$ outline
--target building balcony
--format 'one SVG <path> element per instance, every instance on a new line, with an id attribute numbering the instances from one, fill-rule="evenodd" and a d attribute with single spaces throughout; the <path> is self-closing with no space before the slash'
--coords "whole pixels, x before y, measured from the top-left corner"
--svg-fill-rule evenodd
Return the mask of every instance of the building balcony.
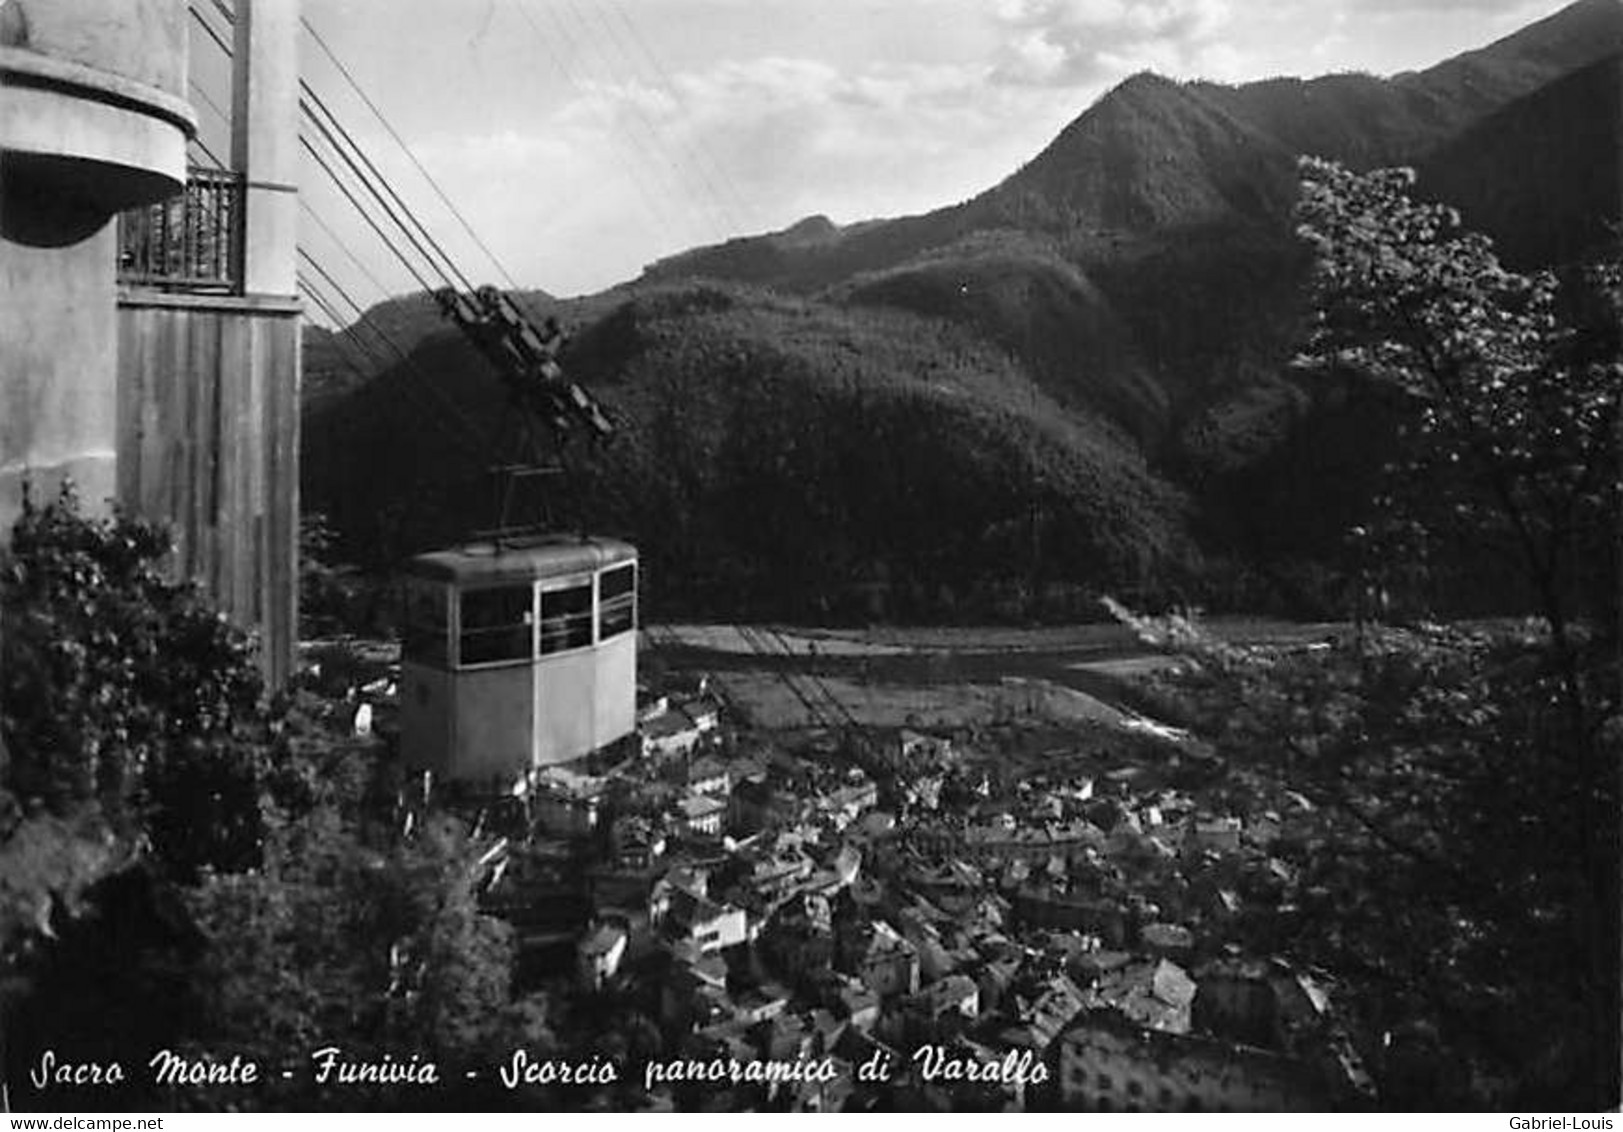
<path id="1" fill-rule="evenodd" d="M 118 249 L 118 284 L 123 287 L 175 292 L 227 295 L 242 295 L 245 178 L 238 172 L 194 166 L 189 169 L 184 191 L 163 201 L 122 213 L 119 218 Z"/>

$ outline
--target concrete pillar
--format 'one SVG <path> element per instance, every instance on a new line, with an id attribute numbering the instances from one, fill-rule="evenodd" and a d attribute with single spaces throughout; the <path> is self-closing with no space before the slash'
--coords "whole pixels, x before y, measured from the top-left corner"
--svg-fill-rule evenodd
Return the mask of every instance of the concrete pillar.
<path id="1" fill-rule="evenodd" d="M 243 271 L 246 294 L 290 296 L 296 293 L 296 254 L 299 87 L 298 54 L 299 0 L 236 0 L 234 32 L 232 167 L 246 177 Z"/>

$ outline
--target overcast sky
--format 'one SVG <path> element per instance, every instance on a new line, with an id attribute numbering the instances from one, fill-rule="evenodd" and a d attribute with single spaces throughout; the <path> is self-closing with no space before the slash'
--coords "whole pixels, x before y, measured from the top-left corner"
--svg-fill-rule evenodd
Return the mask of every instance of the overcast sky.
<path id="1" fill-rule="evenodd" d="M 589 292 L 634 277 L 646 263 L 682 248 L 780 227 L 817 212 L 842 222 L 921 211 L 967 198 L 1010 174 L 1110 86 L 1138 70 L 1228 81 L 1353 70 L 1385 74 L 1422 67 L 1492 40 L 1563 6 L 1559 0 L 303 0 L 304 13 L 517 282 L 563 295 Z M 302 72 L 387 171 L 397 187 L 477 282 L 501 278 L 307 35 L 301 41 Z M 389 290 L 410 288 L 404 270 L 307 164 L 306 200 Z M 312 222 L 301 239 L 366 306 L 382 296 Z M 194 43 L 194 77 L 223 106 L 225 89 L 206 39 Z M 204 139 L 220 140 L 219 117 L 203 107 Z"/>

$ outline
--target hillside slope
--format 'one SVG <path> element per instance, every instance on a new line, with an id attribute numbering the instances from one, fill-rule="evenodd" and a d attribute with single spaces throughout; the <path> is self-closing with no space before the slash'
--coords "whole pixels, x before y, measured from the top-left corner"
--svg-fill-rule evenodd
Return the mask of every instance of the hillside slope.
<path id="1" fill-rule="evenodd" d="M 1414 162 L 1479 119 L 1553 81 L 1623 49 L 1623 1 L 1580 0 L 1567 8 L 1486 46 L 1420 71 L 1387 78 L 1357 75 L 1273 79 L 1233 86 L 1203 82 L 1179 83 L 1150 74 L 1134 75 L 1101 97 L 1026 166 L 970 201 L 916 216 L 837 227 L 823 222 L 682 253 L 649 265 L 644 279 L 735 278 L 792 290 L 814 290 L 861 272 L 889 268 L 923 251 L 956 242 L 972 231 L 1013 227 L 1076 239 L 1085 260 L 1090 233 L 1160 231 L 1237 215 L 1249 219 L 1277 216 L 1292 194 L 1292 157 L 1303 152 L 1359 166 Z"/>
<path id="2" fill-rule="evenodd" d="M 1291 231 L 1296 155 L 1306 148 L 1359 165 L 1422 161 L 1422 188 L 1452 201 L 1499 238 L 1517 264 L 1560 263 L 1592 248 L 1618 213 L 1622 2 L 1586 0 L 1470 55 L 1391 80 L 1352 75 L 1223 86 L 1136 75 L 1099 100 L 1027 164 L 973 200 L 917 216 L 841 227 L 815 216 L 779 232 L 694 250 L 653 265 L 640 282 L 567 304 L 531 297 L 579 329 L 567 364 L 622 408 L 631 432 L 568 497 L 598 501 L 583 523 L 636 537 L 670 601 L 836 603 L 857 589 L 883 590 L 918 616 L 1007 603 L 1007 590 L 1193 583 L 1208 602 L 1307 614 L 1323 612 L 1322 576 L 1370 497 L 1391 424 L 1390 410 L 1349 389 L 1299 385 L 1287 368 L 1302 333 L 1306 253 Z M 480 461 L 437 438 L 402 392 L 427 375 L 488 436 L 510 415 L 490 374 L 418 298 L 375 312 L 415 354 L 414 363 L 312 406 L 307 419 L 307 499 L 334 513 L 351 546 L 377 560 L 464 535 L 481 512 Z"/>
<path id="3" fill-rule="evenodd" d="M 1623 213 L 1623 54 L 1616 54 L 1562 78 L 1496 112 L 1437 151 L 1419 170 L 1419 184 L 1426 193 L 1459 207 L 1467 224 L 1493 235 L 1506 261 L 1521 267 L 1580 261 L 1612 238 Z"/>
<path id="4" fill-rule="evenodd" d="M 1193 565 L 1181 498 L 1147 468 L 1131 441 L 1106 425 L 1063 409 L 999 353 L 951 326 L 898 313 L 845 310 L 733 287 L 693 286 L 644 291 L 580 333 L 565 359 L 572 373 L 598 391 L 626 423 L 625 433 L 572 481 L 558 515 L 561 525 L 634 535 L 647 560 L 649 581 L 666 617 L 683 610 L 832 615 L 869 593 L 892 615 L 937 617 L 1028 610 L 1040 593 L 1074 613 L 1085 609 L 1088 593 L 1135 587 L 1144 576 L 1184 577 Z M 414 408 L 426 374 L 456 374 L 456 396 L 473 428 L 498 436 L 506 398 L 460 342 L 437 337 L 417 353 L 415 369 L 386 373 L 359 394 L 314 414 L 307 424 L 318 454 L 306 466 L 307 505 L 328 513 L 355 552 L 385 561 L 492 524 L 478 487 L 482 461 L 494 458 Z"/>

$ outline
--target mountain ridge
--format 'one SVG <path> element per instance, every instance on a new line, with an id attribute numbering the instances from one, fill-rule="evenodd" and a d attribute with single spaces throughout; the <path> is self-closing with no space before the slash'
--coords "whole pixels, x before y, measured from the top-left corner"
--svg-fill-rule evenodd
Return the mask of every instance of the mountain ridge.
<path id="1" fill-rule="evenodd" d="M 1175 97 L 1193 114 L 1220 114 L 1250 145 L 1239 161 L 1310 152 L 1361 167 L 1420 161 L 1429 150 L 1477 119 L 1562 75 L 1623 48 L 1623 0 L 1579 0 L 1566 8 L 1491 43 L 1421 70 L 1387 78 L 1358 75 L 1268 79 L 1236 86 L 1200 81 L 1178 81 L 1144 71 L 1126 78 L 1081 112 L 1042 152 L 1006 178 L 968 200 L 920 214 L 853 225 L 804 250 L 808 262 L 796 264 L 794 250 L 775 236 L 743 237 L 667 257 L 645 268 L 643 281 L 719 277 L 804 291 L 827 285 L 841 276 L 892 265 L 929 247 L 954 242 L 976 226 L 1002 227 L 1035 215 L 1046 229 L 1062 216 L 1051 195 L 1023 192 L 1030 179 L 1052 169 L 1051 180 L 1088 176 L 1091 170 L 1074 168 L 1076 154 L 1100 153 L 1103 164 L 1146 160 L 1150 147 L 1124 148 L 1110 143 Z M 1111 220 L 1134 219 L 1132 207 L 1113 204 L 1077 216 L 1083 226 L 1112 228 Z M 1247 189 L 1277 204 L 1290 166 L 1275 159 L 1269 184 Z M 1185 190 L 1140 188 L 1127 199 L 1178 197 Z M 1025 204 L 1035 195 L 1052 214 Z M 1167 123 L 1160 122 L 1151 140 L 1165 138 Z M 755 240 L 767 240 L 771 255 L 753 246 Z"/>
<path id="2" fill-rule="evenodd" d="M 712 565 L 729 576 L 708 593 L 743 593 L 773 577 L 811 599 L 886 577 L 915 617 L 993 608 L 999 585 L 1016 583 L 1034 609 L 1045 586 L 1127 589 L 1167 584 L 1242 608 L 1315 615 L 1325 607 L 1319 579 L 1372 484 L 1387 418 L 1331 390 L 1301 386 L 1287 370 L 1305 319 L 1306 251 L 1291 231 L 1297 155 L 1305 139 L 1349 164 L 1418 163 L 1424 190 L 1456 195 L 1464 212 L 1513 246 L 1525 232 L 1527 262 L 1568 255 L 1568 238 L 1525 221 L 1555 171 L 1568 181 L 1558 213 L 1589 233 L 1615 174 L 1584 166 L 1597 141 L 1580 126 L 1551 129 L 1617 81 L 1606 60 L 1623 48 L 1623 3 L 1586 0 L 1468 55 L 1389 80 L 1351 74 L 1226 86 L 1138 74 L 1100 98 L 1028 162 L 970 200 L 913 216 L 839 226 L 823 216 L 667 258 L 630 283 L 573 301 L 526 300 L 579 326 L 565 366 L 608 399 L 627 402 L 640 463 L 608 462 L 590 485 L 644 547 L 671 600 Z M 399 553 L 456 537 L 473 465 L 419 436 L 424 428 L 378 400 L 377 388 L 419 370 L 457 376 L 456 391 L 493 427 L 503 402 L 471 349 L 408 301 L 378 313 L 417 349 L 416 361 L 311 406 L 309 500 L 340 512 L 353 546 L 365 547 L 380 514 L 437 513 L 414 536 L 389 543 Z M 346 479 L 364 474 L 340 457 L 374 444 L 402 453 L 401 477 L 419 484 L 346 499 Z M 853 477 L 751 414 L 797 421 L 870 475 Z M 917 476 L 946 475 L 958 504 L 868 457 L 868 449 L 910 454 Z M 996 548 L 937 520 L 987 523 L 1014 578 L 998 581 Z M 962 564 L 866 528 L 871 525 L 956 548 Z M 698 455 L 646 458 L 664 433 L 691 439 Z M 1095 522 L 1117 525 L 1121 544 L 1102 550 Z M 736 518 L 745 514 L 775 533 L 766 541 Z M 897 418 L 900 405 L 919 414 L 916 435 Z M 685 389 L 691 408 L 659 400 Z M 754 490 L 776 503 L 764 510 L 749 501 Z M 782 463 L 755 450 L 782 446 Z M 650 511 L 638 493 L 666 501 Z M 1481 190 L 1506 187 L 1497 204 Z"/>

